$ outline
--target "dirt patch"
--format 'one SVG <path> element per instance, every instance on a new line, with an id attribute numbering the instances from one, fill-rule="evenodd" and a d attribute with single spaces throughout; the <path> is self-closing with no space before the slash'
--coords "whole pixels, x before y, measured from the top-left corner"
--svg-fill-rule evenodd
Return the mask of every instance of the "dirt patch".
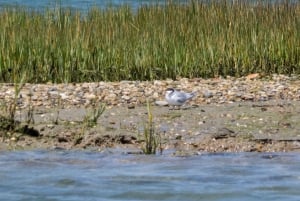
<path id="1" fill-rule="evenodd" d="M 174 154 L 181 155 L 192 154 L 202 152 L 257 152 L 298 151 L 300 148 L 300 102 L 296 101 L 264 101 L 260 102 L 246 102 L 192 106 L 187 106 L 179 110 L 171 110 L 167 107 L 157 106 L 152 107 L 156 131 L 160 134 L 162 141 L 162 148 L 165 150 L 174 150 Z M 35 108 L 34 113 L 34 124 L 28 126 L 27 129 L 22 135 L 17 133 L 13 134 L 2 133 L 2 137 L 0 145 L 0 150 L 27 149 L 88 149 L 99 150 L 111 147 L 128 148 L 140 151 L 143 143 L 143 126 L 147 119 L 147 110 L 146 106 L 127 107 L 115 106 L 106 109 L 95 126 L 87 127 L 84 122 L 84 118 L 87 112 L 86 108 L 51 109 L 41 108 Z M 24 122 L 26 111 L 22 111 L 18 116 L 19 121 Z"/>

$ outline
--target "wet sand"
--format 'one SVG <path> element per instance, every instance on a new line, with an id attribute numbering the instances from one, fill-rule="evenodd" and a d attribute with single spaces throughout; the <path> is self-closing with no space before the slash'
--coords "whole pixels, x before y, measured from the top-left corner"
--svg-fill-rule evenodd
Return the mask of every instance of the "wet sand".
<path id="1" fill-rule="evenodd" d="M 156 134 L 161 136 L 161 147 L 163 151 L 171 151 L 176 155 L 191 155 L 206 152 L 277 152 L 300 151 L 300 101 L 271 100 L 258 102 L 249 101 L 218 104 L 186 105 L 180 110 L 170 110 L 169 107 L 152 105 L 152 109 Z M 30 125 L 26 134 L 13 133 L 1 139 L 0 150 L 56 149 L 84 149 L 100 151 L 107 148 L 121 148 L 132 153 L 140 153 L 144 143 L 143 136 L 143 129 L 148 116 L 146 105 L 138 106 L 108 106 L 105 111 L 99 118 L 96 125 L 89 127 L 84 120 L 87 113 L 91 111 L 91 107 L 56 108 L 34 107 L 34 123 Z M 25 109 L 16 115 L 21 122 L 25 122 L 27 113 Z"/>

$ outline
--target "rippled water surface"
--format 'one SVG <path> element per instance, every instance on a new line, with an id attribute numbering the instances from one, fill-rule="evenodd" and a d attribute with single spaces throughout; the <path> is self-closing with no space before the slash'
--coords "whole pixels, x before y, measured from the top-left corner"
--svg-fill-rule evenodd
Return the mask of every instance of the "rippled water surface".
<path id="1" fill-rule="evenodd" d="M 169 201 L 180 200 L 207 200 L 243 200 L 286 201 L 299 200 L 300 194 L 300 157 L 296 154 L 207 154 L 190 157 L 175 157 L 167 154 L 160 156 L 128 155 L 113 151 L 104 153 L 93 152 L 38 151 L 26 151 L 22 152 L 0 152 L 0 200 L 59 200 L 63 201 L 70 200 L 165 200 Z"/>

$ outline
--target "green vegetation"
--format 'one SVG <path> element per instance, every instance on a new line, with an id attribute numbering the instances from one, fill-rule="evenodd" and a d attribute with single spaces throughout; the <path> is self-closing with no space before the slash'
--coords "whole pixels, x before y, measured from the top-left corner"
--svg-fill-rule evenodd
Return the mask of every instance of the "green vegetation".
<path id="1" fill-rule="evenodd" d="M 97 122 L 98 120 L 104 112 L 106 108 L 106 105 L 103 103 L 96 103 L 96 100 L 92 100 L 91 104 L 92 106 L 91 108 L 87 108 L 87 112 L 82 122 L 81 122 L 82 124 L 80 132 L 77 132 L 75 138 L 74 143 L 72 144 L 76 145 L 81 143 L 86 133 L 87 129 L 92 128 L 97 126 Z"/>
<path id="2" fill-rule="evenodd" d="M 155 131 L 153 117 L 150 104 L 148 100 L 147 101 L 147 108 L 148 118 L 146 123 L 144 123 L 143 135 L 144 139 L 144 145 L 142 148 L 143 153 L 146 154 L 156 154 L 157 149 L 159 148 L 161 154 L 163 150 L 161 143 L 161 136 L 157 133 Z"/>
<path id="3" fill-rule="evenodd" d="M 26 78 L 26 74 L 23 74 L 22 78 L 18 81 L 15 76 L 14 79 L 14 96 L 9 100 L 2 100 L 0 103 L 0 137 L 3 141 L 8 138 L 15 137 L 14 134 L 18 133 L 19 137 L 23 135 L 24 134 L 34 136 L 36 137 L 40 134 L 33 127 L 29 127 L 34 123 L 33 112 L 34 114 L 34 108 L 31 101 L 31 95 L 30 98 L 25 117 L 25 123 L 21 124 L 21 122 L 16 120 L 16 115 L 17 111 L 21 112 L 21 110 L 18 105 L 19 105 L 20 93 L 21 90 L 24 86 Z"/>
<path id="4" fill-rule="evenodd" d="M 14 82 L 13 77 L 17 76 L 21 77 L 25 73 L 28 81 L 34 83 L 54 82 L 75 82 L 133 80 L 144 80 L 173 78 L 177 76 L 188 77 L 212 77 L 220 75 L 240 76 L 255 72 L 268 73 L 300 73 L 300 4 L 283 3 L 279 4 L 260 4 L 252 5 L 245 3 L 229 3 L 213 1 L 208 4 L 192 1 L 185 5 L 178 5 L 169 3 L 165 6 L 144 6 L 135 11 L 126 6 L 108 9 L 92 8 L 86 14 L 66 9 L 49 9 L 42 13 L 24 8 L 8 8 L 0 10 L 0 82 Z"/>
<path id="5" fill-rule="evenodd" d="M 92 103 L 92 108 L 87 110 L 87 114 L 85 116 L 83 121 L 84 127 L 92 127 L 97 125 L 97 122 L 99 118 L 104 112 L 106 108 L 106 105 L 104 103 L 100 103 L 97 105 L 94 100 Z"/>

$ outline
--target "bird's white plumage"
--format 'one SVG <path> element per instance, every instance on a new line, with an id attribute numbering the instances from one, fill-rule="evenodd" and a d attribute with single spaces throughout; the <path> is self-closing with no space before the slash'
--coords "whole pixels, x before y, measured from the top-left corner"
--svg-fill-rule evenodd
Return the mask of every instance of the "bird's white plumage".
<path id="1" fill-rule="evenodd" d="M 166 91 L 165 98 L 169 105 L 176 106 L 180 106 L 184 104 L 187 101 L 194 97 L 196 94 L 195 92 L 189 93 L 184 92 L 175 90 L 176 89 L 168 88 Z"/>

